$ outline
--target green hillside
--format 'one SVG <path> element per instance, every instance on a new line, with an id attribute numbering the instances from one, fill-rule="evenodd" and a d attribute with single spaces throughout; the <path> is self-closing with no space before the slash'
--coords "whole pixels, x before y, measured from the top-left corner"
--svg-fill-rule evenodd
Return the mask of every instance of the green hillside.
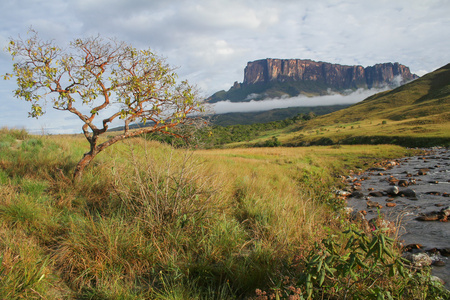
<path id="1" fill-rule="evenodd" d="M 348 107 L 350 104 L 344 104 L 340 105 L 321 106 L 307 107 L 292 107 L 275 109 L 267 111 L 249 112 L 238 112 L 214 115 L 211 122 L 215 125 L 225 126 L 236 125 L 245 125 L 259 123 L 264 123 L 283 120 L 294 117 L 300 114 L 306 114 L 313 113 L 316 115 L 324 115 Z"/>
<path id="2" fill-rule="evenodd" d="M 450 146 L 450 64 L 443 67 L 416 80 L 390 91 L 379 93 L 345 109 L 334 112 L 297 125 L 293 132 L 285 134 L 280 134 L 279 139 L 285 145 L 295 146 L 317 144 L 374 144 L 389 143 L 412 147 L 418 147 L 439 145 Z"/>
<path id="3" fill-rule="evenodd" d="M 317 119 L 309 124 L 310 126 L 340 122 L 351 122 L 369 119 L 385 119 L 397 121 L 415 118 L 429 117 L 436 122 L 445 122 L 449 120 L 450 104 L 450 64 L 447 65 L 416 80 L 392 90 L 376 94 L 344 110 L 341 110 Z"/>

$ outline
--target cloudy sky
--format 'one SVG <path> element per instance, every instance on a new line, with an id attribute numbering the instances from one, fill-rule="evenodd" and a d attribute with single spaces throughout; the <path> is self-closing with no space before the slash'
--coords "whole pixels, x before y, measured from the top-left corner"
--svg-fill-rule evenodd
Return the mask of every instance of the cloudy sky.
<path id="1" fill-rule="evenodd" d="M 168 63 L 176 67 L 180 79 L 187 79 L 200 88 L 205 97 L 219 90 L 228 90 L 234 81 L 242 82 L 244 69 L 248 61 L 266 58 L 290 58 L 309 59 L 341 64 L 369 66 L 377 63 L 396 62 L 409 66 L 412 72 L 421 75 L 434 70 L 450 62 L 450 17 L 450 0 L 238 0 L 16 0 L 9 0 L 0 2 L 0 47 L 4 48 L 10 37 L 25 36 L 30 25 L 45 39 L 53 39 L 61 46 L 76 38 L 97 35 L 117 38 L 140 48 L 150 48 L 167 59 Z M 42 131 L 56 133 L 80 132 L 81 123 L 65 112 L 55 111 L 48 107 L 46 115 L 37 120 L 27 118 L 29 107 L 24 101 L 13 97 L 14 81 L 0 81 L 0 127 L 24 127 L 33 132 Z M 12 63 L 8 53 L 1 51 L 0 56 L 0 74 L 11 72 Z M 363 99 L 352 97 L 350 101 L 355 102 Z M 297 105 L 290 100 L 289 105 Z"/>

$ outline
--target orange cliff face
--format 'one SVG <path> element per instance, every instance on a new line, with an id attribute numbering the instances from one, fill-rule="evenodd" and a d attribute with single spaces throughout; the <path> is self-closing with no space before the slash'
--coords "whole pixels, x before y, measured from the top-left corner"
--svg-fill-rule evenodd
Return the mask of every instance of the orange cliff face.
<path id="1" fill-rule="evenodd" d="M 396 77 L 401 76 L 401 81 L 406 82 L 418 78 L 418 76 L 411 73 L 408 67 L 397 63 L 388 63 L 380 64 L 370 67 L 340 65 L 323 62 L 316 62 L 311 60 L 291 59 L 264 59 L 248 63 L 245 69 L 243 85 L 250 85 L 260 83 L 266 83 L 274 81 L 282 82 L 291 81 L 314 81 L 323 83 L 335 89 L 371 88 L 384 86 L 393 83 Z"/>

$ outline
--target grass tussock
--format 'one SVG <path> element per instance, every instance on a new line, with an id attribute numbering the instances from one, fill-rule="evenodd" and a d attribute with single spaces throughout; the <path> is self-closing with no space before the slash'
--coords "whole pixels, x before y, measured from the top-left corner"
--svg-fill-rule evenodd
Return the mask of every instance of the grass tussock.
<path id="1" fill-rule="evenodd" d="M 100 155 L 79 183 L 73 185 L 69 179 L 74 166 L 85 150 L 81 138 L 68 136 L 48 137 L 31 136 L 21 131 L 1 129 L 0 135 L 0 195 L 0 299 L 226 299 L 267 297 L 271 295 L 287 298 L 291 296 L 306 297 L 310 294 L 331 295 L 329 290 L 304 288 L 312 284 L 302 281 L 310 253 L 324 250 L 323 242 L 329 234 L 341 231 L 345 221 L 337 217 L 336 210 L 340 205 L 330 192 L 337 183 L 336 178 L 343 170 L 368 165 L 380 158 L 396 157 L 408 154 L 405 149 L 395 146 L 287 148 L 271 148 L 188 151 L 141 139 L 134 139 L 112 146 Z M 393 289 L 388 280 L 381 279 L 379 285 L 385 289 Z M 425 286 L 414 287 L 405 279 L 406 286 L 417 290 Z"/>

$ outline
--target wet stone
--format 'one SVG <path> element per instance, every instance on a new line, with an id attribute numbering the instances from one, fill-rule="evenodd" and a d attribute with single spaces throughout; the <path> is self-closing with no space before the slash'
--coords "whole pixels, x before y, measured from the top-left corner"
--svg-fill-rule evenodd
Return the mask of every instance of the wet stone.
<path id="1" fill-rule="evenodd" d="M 401 190 L 399 193 L 399 195 L 407 198 L 414 199 L 417 197 L 416 193 L 413 189 L 407 188 L 408 189 Z"/>
<path id="2" fill-rule="evenodd" d="M 427 174 L 429 171 L 429 169 L 425 168 L 421 169 L 419 169 L 418 174 L 419 175 L 427 175 Z"/>
<path id="3" fill-rule="evenodd" d="M 432 257 L 433 261 L 441 260 L 446 261 L 446 256 L 450 256 L 450 222 L 446 222 L 450 217 L 450 163 L 450 150 L 443 148 L 434 148 L 426 151 L 425 155 L 409 157 L 404 159 L 395 160 L 399 164 L 392 168 L 381 170 L 381 167 L 387 166 L 388 161 L 379 164 L 370 172 L 364 172 L 355 177 L 361 184 L 361 192 L 364 192 L 365 197 L 359 198 L 353 197 L 347 199 L 348 205 L 354 207 L 356 211 L 367 210 L 367 220 L 382 215 L 386 219 L 394 223 L 400 220 L 402 224 L 398 227 L 400 240 L 407 244 L 425 244 L 429 247 L 439 249 Z M 450 290 L 450 262 L 440 268 L 433 266 L 432 272 L 446 281 L 446 288 Z M 426 222 L 416 219 L 420 216 L 426 216 L 436 220 Z M 383 197 L 369 196 L 369 192 L 378 192 L 385 193 Z M 399 193 L 394 196 L 392 187 L 398 187 Z M 397 204 L 389 208 L 388 203 Z M 378 208 L 381 202 L 383 209 Z M 413 251 L 421 251 L 417 249 Z"/>
<path id="4" fill-rule="evenodd" d="M 387 194 L 391 196 L 396 196 L 399 192 L 399 190 L 397 186 L 393 186 L 393 187 L 388 188 L 386 191 Z"/>
<path id="5" fill-rule="evenodd" d="M 381 192 L 377 191 L 378 192 L 372 191 L 374 192 L 370 192 L 369 195 L 369 196 L 376 197 L 382 197 L 385 195 Z"/>
<path id="6" fill-rule="evenodd" d="M 359 198 L 363 198 L 364 196 L 364 194 L 360 191 L 356 191 L 358 190 L 354 191 L 350 194 L 350 197 Z"/>
<path id="7" fill-rule="evenodd" d="M 443 267 L 445 266 L 445 262 L 444 262 L 441 260 L 436 260 L 432 262 L 431 265 L 437 267 Z"/>
<path id="8" fill-rule="evenodd" d="M 432 263 L 432 259 L 425 253 L 421 253 L 413 254 L 408 252 L 403 255 L 405 259 L 409 260 L 413 266 L 419 268 L 427 266 L 430 266 Z"/>
<path id="9" fill-rule="evenodd" d="M 429 192 L 424 193 L 428 195 L 440 196 L 441 194 L 441 193 L 436 191 L 433 191 Z"/>
<path id="10" fill-rule="evenodd" d="M 403 187 L 407 187 L 409 185 L 409 181 L 407 180 L 399 180 L 398 185 L 399 186 Z"/>
<path id="11" fill-rule="evenodd" d="M 368 200 L 366 203 L 367 207 L 370 208 L 382 208 L 382 205 L 379 203 L 374 201 Z"/>

